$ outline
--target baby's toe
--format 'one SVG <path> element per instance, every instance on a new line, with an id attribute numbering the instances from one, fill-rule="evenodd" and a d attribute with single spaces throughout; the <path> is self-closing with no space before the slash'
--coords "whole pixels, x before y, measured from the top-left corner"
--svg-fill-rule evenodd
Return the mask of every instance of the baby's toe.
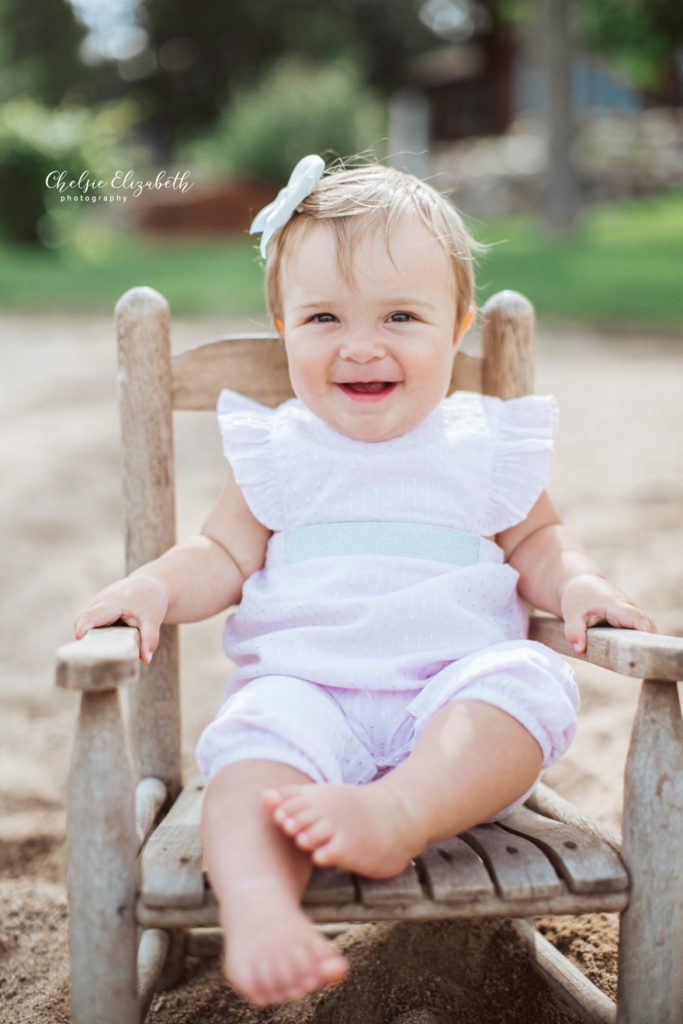
<path id="1" fill-rule="evenodd" d="M 333 983 L 342 979 L 348 973 L 349 967 L 348 961 L 340 954 L 336 953 L 326 957 L 319 965 L 320 975 L 323 983 Z"/>
<path id="2" fill-rule="evenodd" d="M 312 806 L 312 801 L 308 798 L 307 793 L 295 796 L 283 798 L 278 805 L 275 806 L 273 813 L 276 820 L 292 817 L 303 811 L 309 810 Z"/>
<path id="3" fill-rule="evenodd" d="M 317 967 L 317 958 L 313 949 L 307 946 L 292 951 L 289 983 L 286 990 L 286 999 L 290 1001 L 298 999 L 320 986 L 321 980 Z"/>
<path id="4" fill-rule="evenodd" d="M 262 802 L 269 810 L 273 811 L 280 806 L 284 798 L 280 790 L 275 788 L 270 787 L 263 790 L 262 795 Z"/>
<path id="5" fill-rule="evenodd" d="M 335 865 L 340 852 L 337 844 L 333 841 L 322 841 L 314 850 L 312 854 L 312 860 L 317 865 L 323 867 Z M 297 842 L 301 838 L 297 837 Z"/>
<path id="6" fill-rule="evenodd" d="M 256 1005 L 264 1006 L 269 1005 L 275 1005 L 286 1000 L 286 995 L 290 982 L 289 974 L 281 958 L 274 959 L 264 958 L 257 970 L 257 988 L 259 999 Z"/>
<path id="7" fill-rule="evenodd" d="M 320 818 L 308 827 L 297 833 L 296 838 L 296 842 L 304 849 L 310 850 L 318 847 L 320 844 L 325 843 L 330 839 L 333 833 L 332 826 L 328 820 L 324 818 Z"/>
<path id="8" fill-rule="evenodd" d="M 312 825 L 318 820 L 318 812 L 308 807 L 292 815 L 279 814 L 274 815 L 276 821 L 288 835 L 293 836 Z"/>
<path id="9" fill-rule="evenodd" d="M 258 971 L 253 971 L 248 968 L 234 967 L 224 972 L 230 984 L 241 998 L 256 1005 L 265 1005 L 267 998 L 266 990 L 259 976 Z"/>
<path id="10" fill-rule="evenodd" d="M 289 988 L 287 994 L 287 1001 L 296 1001 L 320 987 L 321 983 L 316 975 L 306 975 L 300 979 L 298 983 Z"/>

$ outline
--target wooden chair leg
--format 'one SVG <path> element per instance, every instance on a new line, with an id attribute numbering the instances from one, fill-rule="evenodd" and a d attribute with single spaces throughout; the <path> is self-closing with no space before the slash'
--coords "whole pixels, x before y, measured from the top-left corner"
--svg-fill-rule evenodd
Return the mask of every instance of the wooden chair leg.
<path id="1" fill-rule="evenodd" d="M 176 986 L 183 978 L 185 967 L 187 940 L 186 931 L 182 929 L 173 929 L 168 932 L 169 944 L 163 971 L 159 980 L 158 989 L 162 991 Z"/>
<path id="2" fill-rule="evenodd" d="M 117 691 L 83 692 L 71 764 L 68 793 L 68 886 L 70 917 L 72 1024 L 138 1024 L 140 1017 L 137 980 L 137 933 L 135 917 L 136 875 L 136 842 L 134 812 L 134 788 Z"/>
<path id="3" fill-rule="evenodd" d="M 622 851 L 631 879 L 630 902 L 621 919 L 617 1011 L 618 1024 L 682 1024 L 683 1020 L 683 782 L 683 724 L 676 683 L 644 679 L 626 764 Z"/>

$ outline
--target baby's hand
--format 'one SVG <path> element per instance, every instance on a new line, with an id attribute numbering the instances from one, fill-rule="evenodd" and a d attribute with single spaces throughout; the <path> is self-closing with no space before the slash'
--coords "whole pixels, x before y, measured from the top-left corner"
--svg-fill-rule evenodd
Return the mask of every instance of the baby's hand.
<path id="1" fill-rule="evenodd" d="M 79 640 L 92 628 L 109 625 L 121 619 L 131 626 L 137 627 L 140 632 L 140 658 L 146 663 L 150 662 L 158 644 L 160 627 L 168 608 L 168 593 L 165 585 L 151 575 L 145 575 L 141 573 L 113 583 L 99 592 L 79 614 L 74 625 L 75 639 Z"/>
<path id="2" fill-rule="evenodd" d="M 586 628 L 605 622 L 615 627 L 638 629 L 647 632 L 657 632 L 657 628 L 653 620 L 607 580 L 599 576 L 586 573 L 571 579 L 565 584 L 561 597 L 561 610 L 565 625 L 565 637 L 578 653 L 583 653 L 587 647 Z"/>

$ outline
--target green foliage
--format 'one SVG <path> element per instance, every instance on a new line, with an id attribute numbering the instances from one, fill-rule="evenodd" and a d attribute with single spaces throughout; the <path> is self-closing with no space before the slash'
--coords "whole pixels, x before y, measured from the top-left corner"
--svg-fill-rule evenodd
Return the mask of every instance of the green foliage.
<path id="1" fill-rule="evenodd" d="M 619 0 L 578 0 L 577 17 L 582 36 L 591 49 L 605 56 L 613 65 L 619 67 L 639 88 L 656 89 L 675 60 L 677 50 L 683 42 L 683 4 L 678 0 L 633 0 L 629 4 Z"/>
<path id="2" fill-rule="evenodd" d="M 579 39 L 585 49 L 605 59 L 613 69 L 620 70 L 638 88 L 656 92 L 674 68 L 677 52 L 683 43 L 683 2 L 677 0 L 573 0 L 572 12 Z M 532 32 L 539 10 L 537 0 L 487 0 L 488 6 L 517 32 L 529 36 Z"/>
<path id="3" fill-rule="evenodd" d="M 39 3 L 28 3 L 24 0 L 0 0 L 0 94 L 6 99 L 23 94 L 31 94 L 50 106 L 59 104 L 73 84 L 74 80 L 87 74 L 79 55 L 79 47 L 85 35 L 85 28 L 78 23 L 71 5 L 65 0 L 43 0 Z"/>
<path id="4" fill-rule="evenodd" d="M 48 172 L 65 170 L 69 178 L 77 179 L 86 170 L 91 177 L 105 177 L 122 157 L 121 140 L 138 118 L 135 107 L 127 100 L 105 104 L 97 108 L 64 107 L 49 109 L 27 97 L 21 97 L 0 106 L 0 194 L 3 199 L 0 209 L 0 232 L 8 241 L 56 243 L 65 224 L 75 212 L 74 205 L 61 203 L 59 192 L 46 186 Z"/>
<path id="5" fill-rule="evenodd" d="M 218 173 L 229 170 L 238 175 L 282 186 L 288 178 L 295 163 L 304 155 L 313 152 L 346 156 L 369 149 L 379 156 L 385 128 L 385 113 L 383 103 L 364 85 L 354 65 L 347 61 L 339 61 L 322 66 L 308 64 L 296 58 L 286 58 L 276 64 L 254 88 L 239 91 L 222 116 L 216 130 L 205 140 L 190 148 L 187 157 L 192 163 Z"/>
<path id="6" fill-rule="evenodd" d="M 413 56 L 438 44 L 438 40 L 420 20 L 416 0 L 275 0 L 239 0 L 188 6 L 186 0 L 141 0 L 138 17 L 149 33 L 151 52 L 160 56 L 139 84 L 155 107 L 154 124 L 171 144 L 215 123 L 218 113 L 233 99 L 236 90 L 259 81 L 264 70 L 287 55 L 319 65 L 346 57 L 360 66 L 364 80 L 384 94 L 405 80 L 406 62 Z M 164 66 L 165 46 L 175 40 L 191 45 L 197 54 L 196 60 L 178 71 Z"/>

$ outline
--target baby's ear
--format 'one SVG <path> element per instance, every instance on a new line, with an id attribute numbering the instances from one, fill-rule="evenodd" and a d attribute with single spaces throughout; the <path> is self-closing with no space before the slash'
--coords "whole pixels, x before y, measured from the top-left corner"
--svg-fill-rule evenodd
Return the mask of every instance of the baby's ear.
<path id="1" fill-rule="evenodd" d="M 281 339 L 284 338 L 284 322 L 282 318 L 277 315 L 274 319 L 274 323 L 277 331 Z"/>
<path id="2" fill-rule="evenodd" d="M 470 308 L 465 314 L 457 332 L 454 332 L 454 339 L 453 337 L 454 345 L 457 347 L 473 324 L 475 313 L 474 309 Z"/>

